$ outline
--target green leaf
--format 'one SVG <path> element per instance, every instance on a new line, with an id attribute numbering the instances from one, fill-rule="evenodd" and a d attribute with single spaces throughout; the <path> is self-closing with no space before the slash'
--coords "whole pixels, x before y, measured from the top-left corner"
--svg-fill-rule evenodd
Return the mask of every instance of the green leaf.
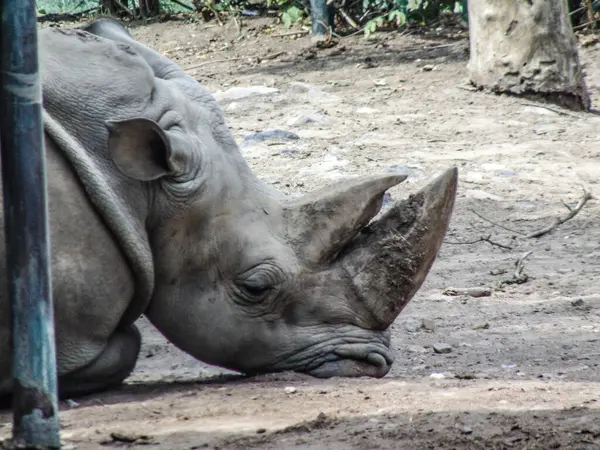
<path id="1" fill-rule="evenodd" d="M 290 17 L 292 21 L 292 22 L 296 22 L 301 19 L 303 14 L 301 9 L 295 6 L 290 6 L 292 7 L 287 8 L 286 12 Z"/>
<path id="2" fill-rule="evenodd" d="M 292 24 L 292 20 L 290 15 L 286 12 L 284 12 L 281 17 L 283 23 L 286 28 L 290 28 Z"/>
<path id="3" fill-rule="evenodd" d="M 404 12 L 397 10 L 393 10 L 389 13 L 388 20 L 391 21 L 395 21 L 396 25 L 399 26 L 404 25 L 406 22 L 406 16 Z"/>
<path id="4" fill-rule="evenodd" d="M 380 16 L 371 20 L 366 23 L 364 29 L 364 33 L 365 37 L 367 37 L 371 34 L 376 32 L 377 28 L 383 24 L 383 18 L 384 17 Z"/>
<path id="5" fill-rule="evenodd" d="M 39 12 L 38 13 L 43 15 L 47 14 L 46 10 L 45 9 L 41 9 L 37 11 Z"/>

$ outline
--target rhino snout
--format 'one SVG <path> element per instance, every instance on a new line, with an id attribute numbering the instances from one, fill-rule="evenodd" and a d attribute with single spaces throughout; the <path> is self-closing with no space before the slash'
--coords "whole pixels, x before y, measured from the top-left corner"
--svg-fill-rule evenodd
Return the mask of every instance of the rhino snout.
<path id="1" fill-rule="evenodd" d="M 312 375 L 319 378 L 328 378 L 336 376 L 347 377 L 361 377 L 365 376 L 379 378 L 384 377 L 390 370 L 394 359 L 391 352 L 388 348 L 372 349 L 346 348 L 342 348 L 335 351 L 336 356 L 340 359 L 325 362 L 308 372 Z"/>

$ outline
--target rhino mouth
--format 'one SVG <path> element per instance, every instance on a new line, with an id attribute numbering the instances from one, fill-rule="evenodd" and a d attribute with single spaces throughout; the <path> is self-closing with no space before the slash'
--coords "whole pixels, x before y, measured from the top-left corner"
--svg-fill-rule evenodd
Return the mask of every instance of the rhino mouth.
<path id="1" fill-rule="evenodd" d="M 309 370 L 308 373 L 317 378 L 330 378 L 335 376 L 348 377 L 368 377 L 381 378 L 385 376 L 390 370 L 394 360 L 392 355 L 389 349 L 372 349 L 368 350 L 356 348 L 345 348 L 335 349 L 333 354 L 334 359 L 326 361 L 314 368 Z"/>

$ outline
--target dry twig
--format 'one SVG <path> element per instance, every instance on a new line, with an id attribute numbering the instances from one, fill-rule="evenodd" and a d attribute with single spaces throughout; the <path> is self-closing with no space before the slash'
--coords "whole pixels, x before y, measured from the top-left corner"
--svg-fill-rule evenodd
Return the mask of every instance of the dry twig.
<path id="1" fill-rule="evenodd" d="M 443 242 L 449 244 L 462 245 L 466 245 L 475 244 L 481 242 L 486 242 L 493 246 L 497 246 L 497 247 L 509 250 L 512 250 L 512 247 L 492 241 L 491 239 L 491 235 L 490 235 L 486 237 L 482 237 L 478 239 L 473 241 L 469 241 L 461 242 L 460 241 L 454 242 L 445 241 Z"/>
<path id="2" fill-rule="evenodd" d="M 503 285 L 522 284 L 529 280 L 529 276 L 523 272 L 525 267 L 524 262 L 533 252 L 529 251 L 520 256 L 515 263 L 515 271 L 510 279 L 503 280 L 497 283 L 497 288 L 501 288 Z"/>
<path id="3" fill-rule="evenodd" d="M 297 35 L 303 35 L 308 34 L 311 32 L 308 30 L 298 30 L 296 31 L 288 32 L 284 33 L 276 34 L 269 35 L 272 37 L 285 37 Z"/>
<path id="4" fill-rule="evenodd" d="M 468 210 L 483 220 L 491 224 L 506 230 L 512 233 L 520 234 L 521 235 L 525 235 L 525 233 L 518 232 L 518 231 L 511 229 L 490 220 L 475 211 L 471 209 Z"/>
<path id="5" fill-rule="evenodd" d="M 592 198 L 591 194 L 584 189 L 584 193 L 582 197 L 576 206 L 572 209 L 565 205 L 569 209 L 569 213 L 565 217 L 561 218 L 556 218 L 552 223 L 545 227 L 526 236 L 529 238 L 540 237 L 550 232 L 560 225 L 571 219 L 577 215 L 581 210 L 588 200 Z"/>
<path id="6" fill-rule="evenodd" d="M 210 64 L 214 64 L 227 62 L 238 61 L 244 58 L 237 57 L 239 58 L 222 59 L 205 61 L 201 63 L 185 68 L 184 71 L 186 71 L 196 69 Z"/>
<path id="7" fill-rule="evenodd" d="M 591 25 L 591 29 L 594 30 L 595 28 L 594 12 L 592 4 L 592 0 L 584 0 L 585 6 L 586 6 L 587 18 Z"/>
<path id="8" fill-rule="evenodd" d="M 541 108 L 555 113 L 561 115 L 573 117 L 579 119 L 581 119 L 581 117 L 575 114 L 564 111 L 544 105 L 532 103 L 519 103 L 523 106 L 527 106 Z"/>
<path id="9" fill-rule="evenodd" d="M 477 298 L 482 297 L 486 297 L 491 296 L 492 291 L 488 288 L 483 287 L 461 288 L 456 288 L 450 287 L 445 289 L 442 293 L 443 295 L 452 296 L 459 296 L 464 295 Z"/>
<path id="10" fill-rule="evenodd" d="M 350 26 L 356 30 L 360 30 L 360 28 L 352 18 L 347 14 L 343 8 L 339 8 L 339 12 L 344 19 Z"/>

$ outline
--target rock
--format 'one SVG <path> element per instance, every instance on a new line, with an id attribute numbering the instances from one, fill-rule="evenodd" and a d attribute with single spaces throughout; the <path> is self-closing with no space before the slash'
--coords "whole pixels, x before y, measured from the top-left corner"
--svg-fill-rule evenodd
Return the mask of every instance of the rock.
<path id="1" fill-rule="evenodd" d="M 357 114 L 366 115 L 372 115 L 377 113 L 379 111 L 375 109 L 368 107 L 360 107 L 362 108 L 358 108 L 356 111 Z"/>
<path id="2" fill-rule="evenodd" d="M 422 328 L 429 331 L 434 331 L 435 329 L 435 324 L 433 320 L 429 319 L 423 319 L 421 325 Z"/>
<path id="3" fill-rule="evenodd" d="M 241 104 L 237 102 L 231 102 L 225 109 L 225 111 L 229 112 L 233 112 L 237 111 L 241 109 Z"/>
<path id="4" fill-rule="evenodd" d="M 279 129 L 272 129 L 250 134 L 244 137 L 244 142 L 245 144 L 249 143 L 269 141 L 299 140 L 300 138 L 297 134 L 292 132 Z"/>
<path id="5" fill-rule="evenodd" d="M 508 177 L 517 175 L 516 174 L 515 172 L 511 170 L 506 169 L 504 170 L 495 170 L 493 173 L 494 175 Z"/>
<path id="6" fill-rule="evenodd" d="M 579 308 L 585 305 L 585 303 L 583 299 L 579 298 L 580 299 L 576 299 L 570 302 L 573 307 Z"/>
<path id="7" fill-rule="evenodd" d="M 459 372 L 461 373 L 456 373 L 455 376 L 456 379 L 467 380 L 471 380 L 476 379 L 476 375 L 474 373 L 468 372 Z"/>
<path id="8" fill-rule="evenodd" d="M 473 432 L 471 428 L 472 427 L 467 426 L 463 426 L 459 428 L 461 432 L 461 433 L 466 434 L 471 434 Z"/>
<path id="9" fill-rule="evenodd" d="M 385 172 L 387 172 L 410 176 L 414 173 L 411 169 L 404 165 L 393 165 L 384 169 Z"/>
<path id="10" fill-rule="evenodd" d="M 442 293 L 449 296 L 457 296 L 464 295 L 477 298 L 480 297 L 486 297 L 491 296 L 492 292 L 490 288 L 481 287 L 463 288 L 456 288 L 450 287 L 445 289 Z"/>
<path id="11" fill-rule="evenodd" d="M 295 93 L 307 93 L 310 89 L 316 89 L 312 86 L 306 83 L 294 81 L 290 83 L 290 85 L 291 91 Z"/>
<path id="12" fill-rule="evenodd" d="M 444 379 L 445 377 L 445 375 L 441 373 L 432 373 L 431 375 L 430 373 L 430 378 L 435 379 Z"/>
<path id="13" fill-rule="evenodd" d="M 484 173 L 478 172 L 474 172 L 470 171 L 472 172 L 467 172 L 463 174 L 463 176 L 462 181 L 467 183 L 480 184 L 484 183 L 485 175 Z"/>
<path id="14" fill-rule="evenodd" d="M 485 329 L 489 329 L 490 326 L 488 322 L 487 321 L 482 323 L 474 325 L 473 325 L 472 329 L 474 330 Z"/>
<path id="15" fill-rule="evenodd" d="M 407 347 L 407 351 L 411 353 L 417 353 L 422 354 L 427 353 L 427 349 L 419 345 L 410 345 Z"/>
<path id="16" fill-rule="evenodd" d="M 267 430 L 264 428 L 260 428 L 256 430 L 257 435 L 258 434 L 262 434 L 266 432 Z"/>
<path id="17" fill-rule="evenodd" d="M 293 394 L 297 392 L 297 389 L 294 387 L 289 386 L 284 388 L 284 392 L 287 394 Z"/>
<path id="18" fill-rule="evenodd" d="M 302 115 L 292 118 L 287 121 L 287 125 L 290 126 L 296 127 L 304 125 L 311 123 L 318 123 L 323 124 L 327 123 L 327 117 L 317 114 L 309 114 L 307 115 Z"/>
<path id="19" fill-rule="evenodd" d="M 435 343 L 433 346 L 434 353 L 443 354 L 451 353 L 453 350 L 452 346 L 448 344 L 444 343 Z"/>
<path id="20" fill-rule="evenodd" d="M 283 155 L 294 154 L 298 153 L 301 151 L 297 148 L 292 147 L 288 148 L 280 149 L 279 154 Z"/>
<path id="21" fill-rule="evenodd" d="M 234 87 L 224 91 L 219 91 L 214 93 L 214 96 L 217 102 L 229 102 L 237 100 L 241 100 L 259 96 L 264 96 L 274 94 L 280 91 L 278 89 L 265 86 L 251 86 L 247 87 Z"/>
<path id="22" fill-rule="evenodd" d="M 466 197 L 473 198 L 479 200 L 483 200 L 487 199 L 497 201 L 502 201 L 503 197 L 478 189 L 470 189 L 465 192 Z"/>
<path id="23" fill-rule="evenodd" d="M 417 320 L 411 320 L 409 321 L 404 323 L 404 327 L 406 331 L 411 332 L 416 332 L 421 328 L 421 324 L 416 321 Z"/>
<path id="24" fill-rule="evenodd" d="M 389 192 L 385 192 L 383 196 L 381 210 L 383 210 L 387 208 L 393 201 L 391 194 Z"/>
<path id="25" fill-rule="evenodd" d="M 422 68 L 423 71 L 431 71 L 435 70 L 436 67 L 434 65 L 428 64 L 426 66 L 425 64 Z"/>

